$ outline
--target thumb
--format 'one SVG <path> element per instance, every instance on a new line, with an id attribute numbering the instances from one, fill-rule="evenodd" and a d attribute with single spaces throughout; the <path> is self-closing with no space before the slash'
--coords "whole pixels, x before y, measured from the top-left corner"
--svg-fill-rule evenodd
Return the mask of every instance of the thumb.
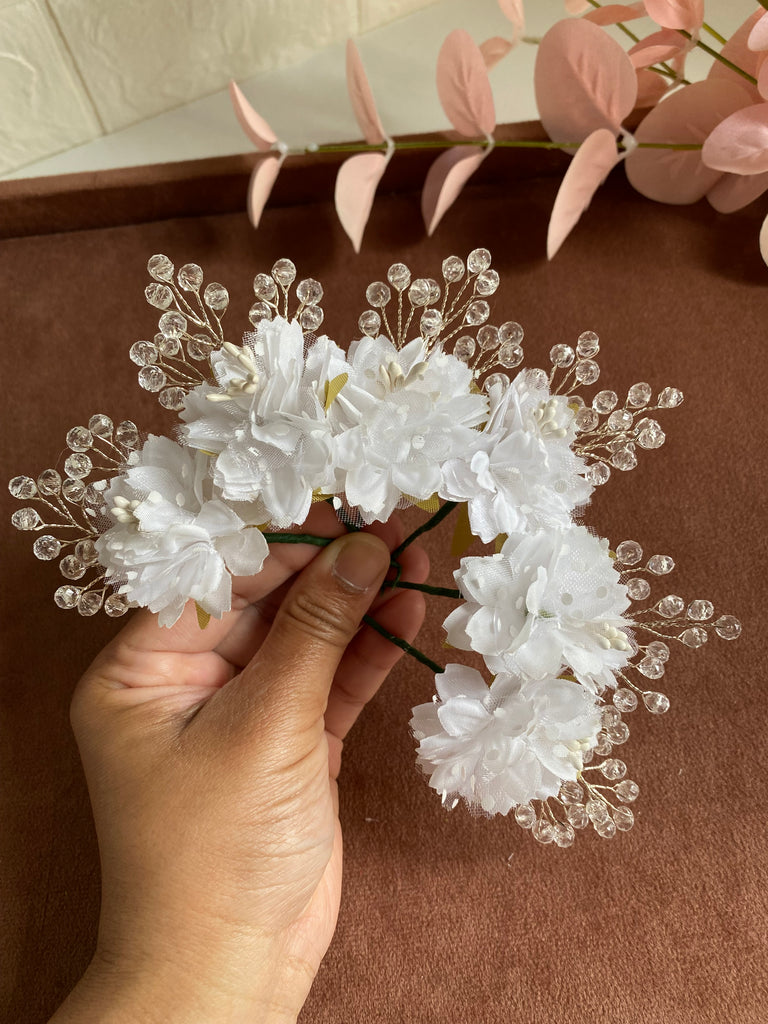
<path id="1" fill-rule="evenodd" d="M 257 654 L 241 674 L 239 685 L 252 692 L 257 688 L 262 709 L 282 708 L 299 728 L 313 724 L 324 713 L 329 691 L 342 656 L 377 594 L 390 565 L 390 551 L 383 541 L 368 533 L 354 532 L 334 541 L 304 569 L 284 598 L 268 635 Z"/>

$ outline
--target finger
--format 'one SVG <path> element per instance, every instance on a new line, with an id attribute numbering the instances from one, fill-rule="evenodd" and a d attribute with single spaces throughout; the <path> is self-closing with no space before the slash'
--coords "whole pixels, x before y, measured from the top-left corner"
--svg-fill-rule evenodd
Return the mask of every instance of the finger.
<path id="1" fill-rule="evenodd" d="M 260 722 L 272 710 L 280 709 L 282 722 L 290 718 L 294 728 L 309 727 L 322 716 L 334 675 L 345 650 L 357 631 L 362 617 L 370 607 L 389 567 L 389 549 L 380 539 L 362 531 L 347 535 L 333 542 L 300 574 L 286 595 L 270 631 L 256 656 L 236 679 L 217 696 L 224 700 L 238 702 L 242 720 L 248 720 L 250 707 Z"/>
<path id="2" fill-rule="evenodd" d="M 365 705 L 374 695 L 404 652 L 369 626 L 364 625 L 349 645 L 340 663 L 329 694 L 325 717 L 326 731 L 343 741 Z M 374 618 L 387 631 L 411 643 L 415 638 L 423 622 L 426 607 L 423 594 L 411 591 L 399 593 L 374 614 Z"/>

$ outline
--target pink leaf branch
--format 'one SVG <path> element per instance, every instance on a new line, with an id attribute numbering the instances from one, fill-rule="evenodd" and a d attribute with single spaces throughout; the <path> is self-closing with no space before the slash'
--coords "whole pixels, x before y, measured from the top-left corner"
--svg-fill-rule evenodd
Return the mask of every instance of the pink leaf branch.
<path id="1" fill-rule="evenodd" d="M 646 16 L 644 3 L 628 4 L 609 4 L 597 8 L 584 15 L 584 19 L 602 27 L 614 25 Z"/>
<path id="2" fill-rule="evenodd" d="M 258 227 L 265 206 L 269 198 L 278 175 L 282 164 L 283 157 L 276 155 L 264 155 L 256 164 L 252 172 L 248 187 L 247 206 L 249 218 L 254 228 Z"/>
<path id="3" fill-rule="evenodd" d="M 276 135 L 268 123 L 252 107 L 236 83 L 232 80 L 229 85 L 230 96 L 236 116 L 246 135 L 260 151 L 269 151 L 278 140 Z"/>
<path id="4" fill-rule="evenodd" d="M 479 48 L 465 30 L 456 30 L 449 34 L 440 50 L 437 63 L 437 87 L 439 98 L 446 115 L 458 132 L 466 136 L 490 135 L 495 127 L 495 110 L 492 92 L 483 56 Z"/>
<path id="5" fill-rule="evenodd" d="M 236 116 L 245 133 L 261 153 L 265 154 L 255 165 L 249 182 L 247 198 L 247 206 L 249 218 L 254 227 L 258 227 L 262 213 L 278 175 L 286 152 L 286 147 L 280 144 L 276 135 L 265 119 L 258 114 L 248 101 L 236 83 L 232 81 L 229 86 L 230 96 Z M 270 151 L 277 147 L 279 151 L 273 155 Z"/>
<path id="6" fill-rule="evenodd" d="M 768 171 L 768 103 L 760 103 L 737 110 L 718 124 L 705 140 L 702 151 L 702 161 L 708 168 L 743 175 L 755 175 Z"/>
<path id="7" fill-rule="evenodd" d="M 687 30 L 692 33 L 697 32 L 701 29 L 704 17 L 704 0 L 645 0 L 645 6 L 648 16 L 663 28 Z"/>
<path id="8" fill-rule="evenodd" d="M 484 61 L 486 69 L 489 70 L 499 63 L 514 47 L 515 43 L 497 36 L 488 39 L 479 45 L 479 49 Z"/>
<path id="9" fill-rule="evenodd" d="M 428 235 L 432 234 L 445 213 L 456 200 L 469 179 L 475 172 L 488 154 L 489 149 L 467 152 L 458 148 L 452 148 L 438 157 L 431 166 L 427 175 L 422 194 L 422 214 Z"/>
<path id="10" fill-rule="evenodd" d="M 351 103 L 355 117 L 365 140 L 370 144 L 382 144 L 387 137 L 381 122 L 370 86 L 357 48 L 353 41 L 349 39 L 346 50 L 346 80 Z"/>
<path id="11" fill-rule="evenodd" d="M 737 174 L 725 173 L 708 192 L 706 196 L 707 200 L 714 209 L 725 214 L 734 212 L 743 208 L 761 196 L 768 188 L 768 171 L 764 173 L 746 176 Z"/>
<path id="12" fill-rule="evenodd" d="M 685 42 L 679 34 L 671 30 L 663 29 L 661 31 L 653 33 L 636 44 L 627 52 L 633 66 L 637 69 L 643 69 L 658 63 L 662 63 L 679 56 L 685 49 Z"/>

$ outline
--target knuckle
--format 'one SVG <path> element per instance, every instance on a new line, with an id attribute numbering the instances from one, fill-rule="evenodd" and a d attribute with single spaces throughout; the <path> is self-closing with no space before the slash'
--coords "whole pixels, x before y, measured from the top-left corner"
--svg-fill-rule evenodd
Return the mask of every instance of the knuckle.
<path id="1" fill-rule="evenodd" d="M 282 614 L 288 625 L 312 639 L 329 646 L 345 648 L 359 626 L 359 620 L 344 605 L 323 594 L 306 591 L 300 591 L 283 605 Z"/>

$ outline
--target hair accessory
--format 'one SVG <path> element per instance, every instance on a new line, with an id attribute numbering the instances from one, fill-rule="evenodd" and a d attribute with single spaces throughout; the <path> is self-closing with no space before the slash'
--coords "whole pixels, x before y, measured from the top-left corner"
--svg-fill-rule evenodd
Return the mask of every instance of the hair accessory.
<path id="1" fill-rule="evenodd" d="M 367 288 L 359 336 L 346 352 L 320 330 L 323 287 L 311 277 L 297 282 L 295 264 L 285 258 L 255 277 L 250 330 L 238 344 L 225 339 L 221 323 L 230 299 L 223 284 L 203 282 L 203 270 L 193 263 L 176 268 L 163 254 L 150 258 L 146 300 L 162 312 L 154 339 L 135 341 L 130 350 L 140 385 L 180 418 L 172 437 L 141 435 L 131 420 L 116 424 L 103 412 L 67 432 L 63 475 L 55 468 L 10 480 L 11 494 L 26 503 L 11 516 L 16 529 L 36 533 L 32 552 L 43 561 L 57 560 L 64 583 L 53 594 L 58 607 L 118 617 L 132 606 L 147 606 L 169 628 L 193 599 L 201 626 L 230 610 L 233 576 L 259 573 L 272 543 L 329 543 L 293 529 L 303 525 L 314 502 L 327 501 L 350 528 L 388 519 L 397 507 L 418 506 L 431 516 L 393 552 L 394 585 L 419 589 L 458 601 L 444 623 L 449 647 L 482 655 L 488 675 L 458 663 L 444 668 L 367 617 L 366 621 L 437 673 L 434 701 L 412 709 L 418 764 L 449 809 L 462 799 L 479 812 L 509 814 L 543 843 L 571 846 L 576 830 L 590 826 L 605 839 L 632 827 L 637 786 L 613 751 L 630 736 L 624 717 L 642 702 L 654 716 L 668 711 L 669 699 L 650 687 L 663 677 L 673 644 L 699 649 L 712 635 L 735 640 L 742 626 L 705 599 L 686 600 L 674 594 L 651 598 L 651 582 L 675 569 L 668 554 L 645 556 L 639 543 L 628 539 L 612 548 L 580 522 L 592 491 L 666 440 L 655 415 L 683 402 L 679 389 L 636 383 L 623 399 L 607 388 L 586 401 L 582 391 L 598 382 L 599 337 L 592 331 L 550 349 L 550 369 L 521 369 L 523 329 L 516 321 L 491 325 L 489 300 L 500 284 L 487 249 L 442 261 L 442 281 L 413 277 L 401 262 Z M 460 558 L 454 589 L 400 582 L 398 556 L 418 536 L 455 512 L 454 554 L 463 555 L 475 539 L 493 546 L 490 553 Z"/>

